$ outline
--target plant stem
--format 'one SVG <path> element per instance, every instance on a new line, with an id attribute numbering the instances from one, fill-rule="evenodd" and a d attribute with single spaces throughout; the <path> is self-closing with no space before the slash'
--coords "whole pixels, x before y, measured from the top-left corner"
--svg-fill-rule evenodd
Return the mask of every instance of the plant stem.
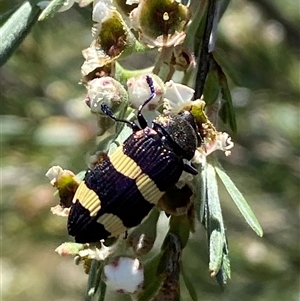
<path id="1" fill-rule="evenodd" d="M 205 27 L 204 33 L 202 39 L 202 44 L 200 49 L 200 53 L 198 56 L 198 67 L 196 77 L 195 86 L 195 90 L 194 99 L 196 99 L 200 98 L 203 93 L 205 81 L 209 70 L 209 60 L 210 56 L 209 49 L 209 43 L 215 14 L 216 2 L 218 0 L 210 0 L 208 7 L 207 12 Z"/>

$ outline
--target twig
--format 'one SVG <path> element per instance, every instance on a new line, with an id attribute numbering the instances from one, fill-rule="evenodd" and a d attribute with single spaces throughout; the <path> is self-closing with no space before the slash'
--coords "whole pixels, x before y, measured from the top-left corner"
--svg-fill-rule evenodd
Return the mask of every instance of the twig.
<path id="1" fill-rule="evenodd" d="M 207 11 L 206 21 L 204 33 L 202 39 L 202 44 L 200 49 L 200 53 L 198 57 L 198 68 L 196 76 L 195 86 L 195 90 L 194 99 L 196 99 L 200 98 L 203 92 L 204 86 L 208 71 L 209 71 L 209 59 L 210 55 L 209 50 L 209 43 L 212 29 L 213 25 L 213 21 L 215 16 L 216 0 L 210 0 L 209 3 Z"/>

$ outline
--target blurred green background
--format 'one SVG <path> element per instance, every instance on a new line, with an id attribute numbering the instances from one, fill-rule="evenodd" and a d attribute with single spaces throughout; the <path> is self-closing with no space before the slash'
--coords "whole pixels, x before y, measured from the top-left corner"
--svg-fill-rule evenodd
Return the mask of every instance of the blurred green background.
<path id="1" fill-rule="evenodd" d="M 231 84 L 233 100 L 236 110 L 238 133 L 233 135 L 224 125 L 219 126 L 231 134 L 236 145 L 230 157 L 219 156 L 225 169 L 243 193 L 257 216 L 264 230 L 264 238 L 258 238 L 246 224 L 220 183 L 224 218 L 227 228 L 232 269 L 232 278 L 223 291 L 209 275 L 207 264 L 207 246 L 204 228 L 198 227 L 183 255 L 183 264 L 197 290 L 199 300 L 295 301 L 300 299 L 299 216 L 300 187 L 299 183 L 300 159 L 299 122 L 300 76 L 299 1 L 252 1 L 236 0 L 231 3 L 221 21 L 217 46 L 222 52 L 234 78 Z M 80 9 L 75 5 L 72 9 L 43 22 L 39 22 L 10 59 L 1 69 L 1 215 L 2 231 L 1 253 L 2 299 L 8 301 L 55 300 L 59 301 L 84 300 L 87 277 L 80 267 L 74 265 L 72 258 L 59 257 L 54 251 L 59 244 L 70 239 L 67 234 L 64 219 L 52 215 L 48 210 L 58 202 L 53 189 L 44 175 L 50 166 L 59 165 L 77 172 L 86 169 L 89 153 L 93 151 L 94 139 L 97 129 L 95 118 L 90 113 L 84 102 L 86 89 L 80 84 L 80 67 L 83 62 L 81 51 L 88 46 L 91 40 L 90 29 L 92 24 L 90 8 Z M 2 12 L 20 1 L 1 2 Z M 133 56 L 131 61 L 126 62 L 133 68 L 138 67 L 139 59 Z M 184 300 L 190 300 L 183 287 Z M 119 295 L 115 294 L 108 300 L 119 299 Z"/>

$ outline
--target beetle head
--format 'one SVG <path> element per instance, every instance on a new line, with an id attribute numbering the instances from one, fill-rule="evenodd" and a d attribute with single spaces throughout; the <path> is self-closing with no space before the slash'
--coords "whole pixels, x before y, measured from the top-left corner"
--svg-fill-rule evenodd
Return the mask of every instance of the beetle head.
<path id="1" fill-rule="evenodd" d="M 184 159 L 191 160 L 193 157 L 198 144 L 198 140 L 197 135 L 192 123 L 193 122 L 193 116 L 188 116 L 188 114 L 191 115 L 188 111 L 186 114 L 176 115 L 161 115 L 153 120 L 153 129 L 157 131 L 161 137 L 165 141 L 167 146 L 179 156 Z"/>

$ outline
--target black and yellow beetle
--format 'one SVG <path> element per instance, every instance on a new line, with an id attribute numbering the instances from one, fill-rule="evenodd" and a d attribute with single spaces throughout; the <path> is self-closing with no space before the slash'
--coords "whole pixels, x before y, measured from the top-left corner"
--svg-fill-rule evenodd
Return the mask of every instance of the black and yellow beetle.
<path id="1" fill-rule="evenodd" d="M 152 78 L 148 76 L 146 78 L 152 95 L 139 107 L 137 118 L 140 126 L 130 121 L 117 119 L 104 103 L 101 107 L 102 111 L 117 122 L 125 122 L 132 127 L 133 133 L 110 155 L 103 155 L 92 169 L 87 170 L 84 179 L 80 184 L 74 196 L 68 219 L 68 233 L 75 237 L 76 242 L 84 243 L 97 241 L 122 234 L 129 228 L 136 226 L 144 219 L 152 208 L 168 189 L 172 188 L 178 181 L 183 171 L 196 175 L 198 170 L 185 163 L 184 159 L 191 160 L 199 142 L 199 138 L 193 116 L 187 111 L 177 115 L 161 115 L 152 121 L 152 127 L 148 127 L 142 112 L 143 107 L 152 100 L 155 95 Z"/>

